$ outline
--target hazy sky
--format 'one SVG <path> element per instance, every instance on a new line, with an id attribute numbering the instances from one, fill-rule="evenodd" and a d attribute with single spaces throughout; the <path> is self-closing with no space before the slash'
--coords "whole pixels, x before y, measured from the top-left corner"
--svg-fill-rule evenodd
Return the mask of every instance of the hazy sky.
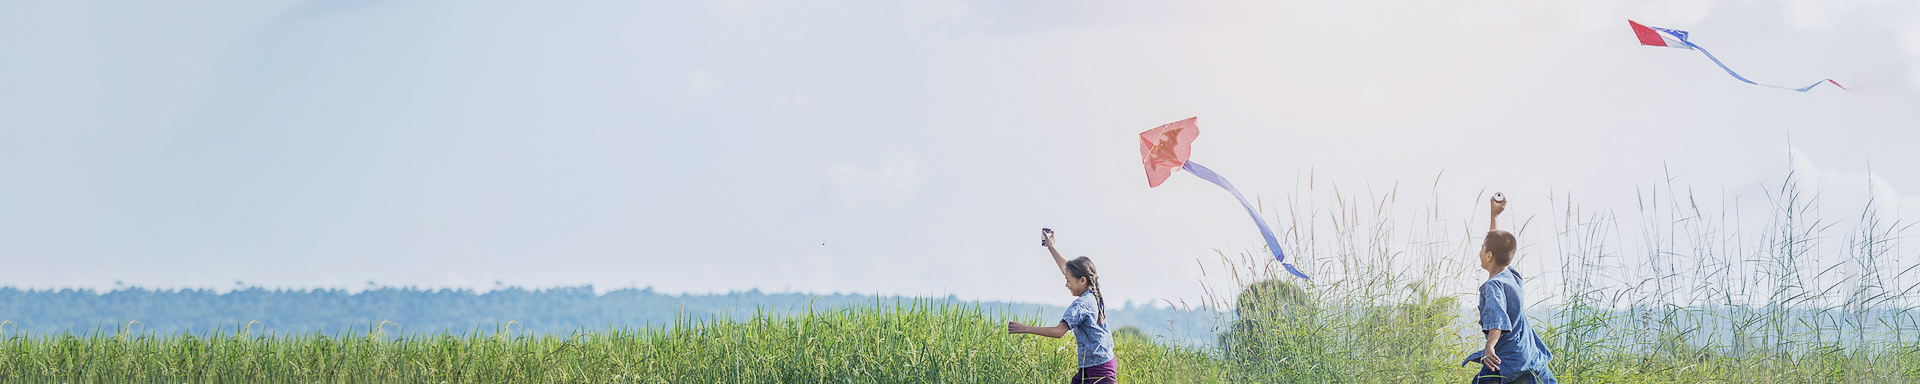
<path id="1" fill-rule="evenodd" d="M 1838 217 L 1851 217 L 1870 194 L 1894 214 L 1920 215 L 1920 3 L 1905 1 L 1181 1 L 566 2 L 414 1 L 48 2 L 3 0 L 0 11 L 0 286 L 112 288 L 117 282 L 154 287 L 365 287 L 368 283 L 446 287 L 593 285 L 603 289 L 633 285 L 674 293 L 743 290 L 882 293 L 1064 302 L 1066 295 L 1035 233 L 1042 226 L 1058 229 L 1066 252 L 1098 260 L 1108 298 L 1139 300 L 1200 296 L 1198 259 L 1259 246 L 1259 237 L 1231 196 L 1188 175 L 1149 190 L 1140 169 L 1135 134 L 1171 121 L 1200 116 L 1194 157 L 1265 201 L 1282 201 L 1290 194 L 1378 196 L 1399 182 L 1400 192 L 1440 200 L 1452 221 L 1471 221 L 1475 195 L 1497 189 L 1515 200 L 1514 217 L 1554 216 L 1546 196 L 1571 194 L 1586 209 L 1635 210 L 1636 191 L 1668 178 L 1714 198 L 1742 194 L 1759 203 L 1763 183 L 1778 184 L 1791 159 Z M 1831 77 L 1854 91 L 1824 87 L 1802 94 L 1740 84 L 1694 51 L 1637 46 L 1626 19 L 1683 31 L 1750 79 L 1796 87 Z M 1544 252 L 1526 255 L 1522 265 L 1558 263 Z"/>

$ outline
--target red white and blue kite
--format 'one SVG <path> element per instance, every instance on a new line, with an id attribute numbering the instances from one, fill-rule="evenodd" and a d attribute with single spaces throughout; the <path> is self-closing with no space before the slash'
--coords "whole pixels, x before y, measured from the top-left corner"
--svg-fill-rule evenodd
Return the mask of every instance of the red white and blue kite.
<path id="1" fill-rule="evenodd" d="M 1798 92 L 1805 92 L 1823 83 L 1830 83 L 1846 91 L 1845 87 L 1830 79 L 1825 79 L 1802 88 L 1794 88 L 1758 83 L 1748 79 L 1736 73 L 1703 48 L 1688 40 L 1688 32 L 1679 30 L 1645 26 L 1629 19 L 1630 26 L 1642 45 L 1686 49 L 1699 51 L 1735 78 L 1745 83 L 1780 89 L 1790 90 Z"/>
<path id="2" fill-rule="evenodd" d="M 1294 275 L 1304 279 L 1310 278 L 1301 272 L 1292 264 L 1287 262 L 1276 238 L 1269 226 L 1254 208 L 1230 182 L 1207 168 L 1189 160 L 1191 141 L 1197 137 L 1198 130 L 1195 117 L 1160 126 L 1140 134 L 1140 149 L 1150 188 L 1159 186 L 1177 169 L 1183 169 L 1196 176 L 1226 189 L 1242 204 L 1252 218 L 1276 260 L 1282 263 L 1285 269 Z"/>

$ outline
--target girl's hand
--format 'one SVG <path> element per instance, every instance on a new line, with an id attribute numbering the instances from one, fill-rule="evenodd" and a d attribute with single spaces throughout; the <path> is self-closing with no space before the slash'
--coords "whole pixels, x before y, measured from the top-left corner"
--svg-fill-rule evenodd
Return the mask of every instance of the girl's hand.
<path id="1" fill-rule="evenodd" d="M 1042 245 L 1050 248 L 1054 247 L 1056 243 L 1054 239 L 1053 232 L 1048 228 L 1042 228 L 1042 234 L 1043 238 Z"/>
<path id="2" fill-rule="evenodd" d="M 1028 327 L 1018 322 L 1009 321 L 1007 326 L 1008 334 L 1015 334 L 1024 333 L 1024 329 Z"/>

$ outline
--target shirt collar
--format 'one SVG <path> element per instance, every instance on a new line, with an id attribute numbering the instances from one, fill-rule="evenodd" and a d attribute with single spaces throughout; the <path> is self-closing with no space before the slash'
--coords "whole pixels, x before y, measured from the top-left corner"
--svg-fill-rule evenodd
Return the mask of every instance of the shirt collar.
<path id="1" fill-rule="evenodd" d="M 1495 279 L 1501 276 L 1509 276 L 1515 280 L 1519 280 L 1519 276 L 1514 267 L 1510 265 L 1494 276 Z"/>

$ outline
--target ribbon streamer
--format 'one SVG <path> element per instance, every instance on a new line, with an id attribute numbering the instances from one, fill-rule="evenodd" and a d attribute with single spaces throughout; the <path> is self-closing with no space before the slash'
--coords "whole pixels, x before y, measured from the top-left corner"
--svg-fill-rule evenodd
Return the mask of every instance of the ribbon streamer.
<path id="1" fill-rule="evenodd" d="M 1225 189 L 1233 195 L 1247 211 L 1257 226 L 1269 249 L 1277 261 L 1280 261 L 1285 269 L 1294 275 L 1304 279 L 1311 279 L 1301 272 L 1291 263 L 1287 263 L 1278 241 L 1267 223 L 1258 212 L 1228 180 L 1207 168 L 1190 160 L 1185 162 L 1182 168 L 1195 176 L 1217 185 Z"/>

